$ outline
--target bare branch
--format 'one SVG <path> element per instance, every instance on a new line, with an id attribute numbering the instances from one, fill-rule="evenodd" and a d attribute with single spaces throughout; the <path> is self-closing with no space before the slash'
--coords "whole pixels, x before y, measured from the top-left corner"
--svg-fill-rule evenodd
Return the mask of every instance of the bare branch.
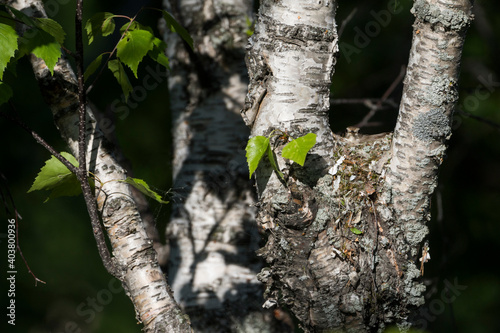
<path id="1" fill-rule="evenodd" d="M 394 210 L 399 227 L 403 230 L 411 250 L 404 250 L 408 258 L 415 258 L 420 247 L 428 232 L 427 223 L 429 219 L 430 198 L 436 186 L 438 170 L 446 151 L 446 145 L 451 133 L 451 122 L 455 104 L 458 99 L 458 84 L 461 55 L 467 29 L 473 17 L 471 13 L 472 6 L 470 0 L 450 1 L 442 1 L 429 0 L 415 2 L 411 12 L 416 16 L 413 31 L 413 39 L 399 112 L 392 143 L 392 155 L 389 171 L 386 178 L 392 192 Z"/>
<path id="2" fill-rule="evenodd" d="M 75 19 L 76 51 L 75 55 L 77 70 L 78 98 L 79 102 L 79 126 L 78 149 L 78 155 L 79 167 L 76 175 L 81 185 L 83 195 L 91 221 L 94 236 L 96 240 L 99 253 L 104 266 L 109 273 L 117 278 L 118 272 L 114 265 L 109 251 L 107 247 L 103 230 L 99 217 L 97 206 L 92 190 L 88 181 L 88 174 L 86 156 L 87 152 L 86 135 L 86 111 L 87 107 L 86 94 L 84 87 L 83 42 L 82 27 L 83 5 L 83 0 L 78 0 L 77 5 Z"/>
<path id="3" fill-rule="evenodd" d="M 5 189 L 11 205 L 13 209 L 14 216 L 16 224 L 15 234 L 16 242 L 16 248 L 25 264 L 28 271 L 33 277 L 35 281 L 35 287 L 38 282 L 45 284 L 47 283 L 37 277 L 31 269 L 26 259 L 25 258 L 20 246 L 19 237 L 19 219 L 22 219 L 18 211 L 11 193 L 7 185 L 7 180 L 4 174 L 0 171 L 0 178 L 4 182 L 3 186 Z M 1 192 L 2 187 L 0 187 L 0 198 L 1 196 L 6 211 L 9 212 L 7 201 L 2 190 Z"/>
<path id="4" fill-rule="evenodd" d="M 342 22 L 338 31 L 338 36 L 340 40 L 340 36 L 341 37 L 344 30 L 347 25 L 352 19 L 356 13 L 357 11 L 357 7 L 355 7 L 350 13 Z"/>
<path id="5" fill-rule="evenodd" d="M 62 163 L 73 173 L 76 175 L 79 169 L 72 164 L 63 156 L 58 152 L 49 144 L 34 131 L 30 128 L 22 121 L 12 116 L 2 112 L 0 115 L 1 116 L 15 123 L 27 132 L 32 135 L 35 141 L 41 145 Z M 11 107 L 15 109 L 14 105 L 10 102 Z"/>
<path id="6" fill-rule="evenodd" d="M 377 102 L 376 104 L 370 107 L 370 112 L 357 124 L 353 127 L 361 128 L 366 127 L 373 116 L 381 109 L 383 104 L 388 98 L 403 79 L 406 70 L 406 66 L 402 66 L 399 74 L 391 84 L 382 96 Z"/>
<path id="7" fill-rule="evenodd" d="M 496 129 L 496 130 L 500 130 L 500 124 L 486 118 L 472 114 L 472 113 L 459 109 L 454 112 L 456 112 L 465 116 L 486 124 Z"/>

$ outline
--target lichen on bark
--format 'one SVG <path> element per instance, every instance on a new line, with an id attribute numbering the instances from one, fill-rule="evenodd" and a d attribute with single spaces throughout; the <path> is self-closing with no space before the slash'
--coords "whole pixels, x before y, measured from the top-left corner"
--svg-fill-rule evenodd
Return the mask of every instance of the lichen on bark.
<path id="1" fill-rule="evenodd" d="M 397 321 L 407 316 L 406 304 L 399 309 L 393 305 L 399 300 L 401 291 L 408 287 L 414 290 L 413 304 L 422 304 L 421 290 L 402 277 L 404 271 L 408 275 L 405 267 L 399 267 L 399 256 L 396 245 L 401 234 L 391 230 L 390 219 L 392 215 L 389 203 L 384 200 L 385 183 L 384 178 L 390 155 L 391 134 L 375 138 L 352 142 L 337 136 L 332 162 L 338 166 L 318 179 L 313 177 L 296 165 L 292 165 L 287 185 L 276 189 L 270 202 L 262 203 L 258 219 L 269 232 L 267 243 L 258 253 L 265 258 L 270 266 L 258 276 L 267 287 L 265 296 L 292 310 L 307 331 L 321 329 L 342 328 L 362 331 L 367 330 L 370 323 L 383 327 L 380 317 Z"/>
<path id="2" fill-rule="evenodd" d="M 264 163 L 256 170 L 259 199 L 258 223 L 268 232 L 267 244 L 257 252 L 269 265 L 258 276 L 266 285 L 266 305 L 278 304 L 291 310 L 306 331 L 338 330 L 351 332 L 382 331 L 386 325 L 395 324 L 404 329 L 410 327 L 412 311 L 423 304 L 425 287 L 420 280 L 421 273 L 418 257 L 428 230 L 430 199 L 437 182 L 437 171 L 446 150 L 446 141 L 450 135 L 450 120 L 457 97 L 456 89 L 460 56 L 466 29 L 471 19 L 469 2 L 435 1 L 416 1 L 413 11 L 416 17 L 414 35 L 399 117 L 394 135 L 339 137 L 329 131 L 327 115 L 330 81 L 334 63 L 337 40 L 334 17 L 336 2 L 319 2 L 318 6 L 307 5 L 302 1 L 263 1 L 254 36 L 249 43 L 247 61 L 250 78 L 245 114 L 253 135 L 268 135 L 274 130 L 285 131 L 294 138 L 310 132 L 318 133 L 318 143 L 311 151 L 303 168 L 280 157 L 280 152 L 285 143 L 282 138 L 274 138 L 271 142 L 283 179 L 274 174 L 269 164 Z"/>

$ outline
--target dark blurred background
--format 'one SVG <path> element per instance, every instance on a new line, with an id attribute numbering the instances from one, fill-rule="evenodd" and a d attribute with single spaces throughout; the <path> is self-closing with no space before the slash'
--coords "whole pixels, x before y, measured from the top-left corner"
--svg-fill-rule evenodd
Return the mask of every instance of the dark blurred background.
<path id="1" fill-rule="evenodd" d="M 499 3 L 484 0 L 475 2 L 475 20 L 469 30 L 462 59 L 460 94 L 448 155 L 440 172 L 440 184 L 434 199 L 430 246 L 432 260 L 426 265 L 425 276 L 429 284 L 427 308 L 423 310 L 421 328 L 429 332 L 500 332 L 500 276 L 496 256 L 500 254 L 500 147 L 500 82 L 498 61 L 500 32 Z M 4 144 L 0 161 L 0 170 L 8 180 L 8 185 L 22 218 L 19 225 L 19 242 L 31 269 L 45 283 L 36 285 L 19 255 L 16 261 L 16 328 L 8 328 L 7 332 L 110 332 L 139 333 L 142 325 L 137 324 L 132 304 L 105 270 L 98 255 L 85 206 L 81 197 L 60 198 L 43 203 L 48 195 L 40 192 L 26 193 L 38 172 L 50 155 L 21 129 L 0 118 L 0 129 Z M 345 49 L 340 52 L 332 87 L 333 100 L 350 99 L 380 98 L 396 79 L 407 62 L 412 33 L 411 1 L 366 1 L 341 1 L 337 17 L 339 26 L 345 22 L 341 40 Z M 170 121 L 165 80 L 125 117 L 116 119 L 116 139 L 130 162 L 136 177 L 144 179 L 160 191 L 169 191 L 171 174 Z M 13 101 L 19 116 L 58 150 L 67 151 L 54 125 L 50 111 L 44 104 L 28 62 L 22 60 L 17 67 L 17 78 L 7 73 L 4 80 L 13 87 L 15 94 Z M 333 104 L 331 115 L 332 130 L 340 133 L 348 126 L 357 125 L 370 110 L 362 104 Z M 133 16 L 141 6 L 161 7 L 161 1 L 87 1 L 85 5 L 86 18 L 99 10 Z M 109 115 L 110 106 L 122 92 L 106 71 L 89 96 L 102 112 Z M 66 45 L 73 50 L 74 3 L 66 0 L 47 0 L 48 14 L 62 24 L 68 33 Z M 376 126 L 362 128 L 365 133 L 390 131 L 396 122 L 397 110 L 388 103 L 371 120 Z M 116 37 L 97 39 L 86 51 L 87 64 L 102 52 L 109 51 Z M 392 13 L 362 47 L 355 42 L 358 35 L 370 28 L 383 11 Z M 169 216 L 169 207 L 151 202 L 152 208 L 162 235 Z M 156 29 L 158 14 L 150 10 L 139 17 L 139 21 Z M 7 214 L 2 210 L 1 248 L 6 260 Z M 395 105 L 399 103 L 402 86 L 400 82 L 388 97 Z M 147 63 L 140 66 L 139 75 L 144 75 Z M 175 201 L 176 188 L 169 192 Z M 7 290 L 3 277 L 2 293 Z M 0 328 L 7 324 L 4 316 Z"/>

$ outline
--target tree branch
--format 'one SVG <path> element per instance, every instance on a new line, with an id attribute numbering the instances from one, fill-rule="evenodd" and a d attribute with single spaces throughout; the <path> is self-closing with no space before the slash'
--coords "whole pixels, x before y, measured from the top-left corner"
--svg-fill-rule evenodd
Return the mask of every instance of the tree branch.
<path id="1" fill-rule="evenodd" d="M 461 54 L 467 29 L 472 19 L 470 0 L 450 1 L 423 0 L 415 1 L 412 11 L 416 17 L 414 25 L 413 38 L 398 119 L 394 132 L 390 170 L 387 177 L 393 193 L 395 214 L 403 230 L 407 230 L 405 237 L 412 248 L 410 257 L 416 257 L 421 241 L 425 238 L 428 231 L 426 224 L 430 218 L 429 213 L 430 197 L 436 185 L 438 168 L 442 162 L 446 149 L 446 144 L 451 134 L 451 123 L 453 112 L 458 96 L 457 92 Z M 454 19 L 444 14 L 452 12 Z"/>
<path id="2" fill-rule="evenodd" d="M 26 267 L 28 271 L 33 277 L 35 281 L 35 287 L 39 281 L 44 284 L 46 283 L 38 278 L 31 269 L 21 249 L 19 238 L 19 219 L 23 219 L 18 212 L 14 200 L 10 191 L 7 184 L 7 179 L 1 171 L 0 173 L 0 179 L 4 182 L 3 187 L 5 187 L 7 195 L 10 201 L 13 210 L 13 214 L 15 219 L 16 226 L 15 230 L 16 248 L 18 250 L 19 254 L 24 262 Z M 6 212 L 9 213 L 8 204 L 2 190 L 1 191 L 2 186 L 0 186 L 0 198 L 2 199 Z"/>
<path id="3" fill-rule="evenodd" d="M 473 114 L 469 112 L 459 109 L 455 111 L 458 112 L 456 113 L 466 116 L 464 117 L 469 117 L 473 119 L 486 124 L 496 129 L 496 130 L 500 130 L 500 124 L 489 119 L 479 116 Z"/>
<path id="4" fill-rule="evenodd" d="M 369 123 L 370 119 L 380 110 L 382 106 L 387 100 L 394 90 L 399 84 L 404 77 L 405 72 L 407 67 L 402 66 L 399 74 L 391 84 L 382 96 L 374 106 L 370 106 L 370 112 L 357 124 L 353 126 L 359 128 L 366 127 Z"/>
<path id="5" fill-rule="evenodd" d="M 62 163 L 73 173 L 77 175 L 79 169 L 72 164 L 63 156 L 58 152 L 49 144 L 34 131 L 23 122 L 20 120 L 12 116 L 2 112 L 0 115 L 1 116 L 15 123 L 22 128 L 27 132 L 32 135 L 36 142 L 41 145 Z M 16 109 L 10 100 L 9 102 L 10 106 L 14 109 Z"/>
<path id="6" fill-rule="evenodd" d="M 83 0 L 77 0 L 77 4 L 75 20 L 76 51 L 75 55 L 77 70 L 78 93 L 79 105 L 79 126 L 78 149 L 78 155 L 79 167 L 76 174 L 82 188 L 83 195 L 91 221 L 93 233 L 97 243 L 97 247 L 104 266 L 111 275 L 118 277 L 118 272 L 114 265 L 109 251 L 107 247 L 103 230 L 100 221 L 96 203 L 92 190 L 88 181 L 88 175 L 86 155 L 87 151 L 86 136 L 86 93 L 84 87 L 84 79 L 83 75 L 84 71 L 83 60 L 84 53 L 83 48 L 82 23 L 83 7 Z"/>

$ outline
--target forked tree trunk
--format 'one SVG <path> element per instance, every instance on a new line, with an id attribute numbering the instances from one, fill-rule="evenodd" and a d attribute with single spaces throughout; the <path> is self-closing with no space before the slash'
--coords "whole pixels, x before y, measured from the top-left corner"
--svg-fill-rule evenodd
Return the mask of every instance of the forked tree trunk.
<path id="1" fill-rule="evenodd" d="M 249 132 L 239 114 L 244 102 L 248 80 L 244 59 L 248 25 L 246 21 L 252 18 L 253 0 L 214 1 L 204 0 L 190 1 L 164 1 L 165 6 L 187 29 L 194 40 L 194 51 L 183 44 L 176 34 L 166 33 L 165 40 L 169 46 L 168 53 L 171 63 L 169 83 L 173 130 L 173 165 L 175 198 L 173 202 L 173 214 L 167 230 L 167 238 L 170 242 L 170 259 L 168 267 L 168 276 L 176 298 L 191 319 L 193 326 L 197 332 L 277 332 L 271 311 L 263 309 L 263 287 L 256 277 L 263 264 L 255 255 L 260 238 L 255 221 L 254 193 L 249 180 L 244 154 L 244 149 Z"/>
<path id="2" fill-rule="evenodd" d="M 336 330 L 353 332 L 380 331 L 389 324 L 397 324 L 403 329 L 412 323 L 412 310 L 423 304 L 424 286 L 420 279 L 423 242 L 428 232 L 430 198 L 437 182 L 437 170 L 442 160 L 450 133 L 452 110 L 457 98 L 457 86 L 461 52 L 466 30 L 471 20 L 471 5 L 469 1 L 415 1 L 412 11 L 415 15 L 414 36 L 399 116 L 394 135 L 363 136 L 355 134 L 340 138 L 330 132 L 328 119 L 330 78 L 333 72 L 337 42 L 335 17 L 336 1 L 321 1 L 269 0 L 261 2 L 259 17 L 248 53 L 250 81 L 243 118 L 251 129 L 251 135 L 267 135 L 276 130 L 286 132 L 294 138 L 312 132 L 317 134 L 317 144 L 309 154 L 303 168 L 279 156 L 287 138 L 274 136 L 271 144 L 286 181 L 281 181 L 268 163 L 257 168 L 259 202 L 258 223 L 268 231 L 267 245 L 258 251 L 270 265 L 259 274 L 260 280 L 266 283 L 268 304 L 287 305 L 309 333 Z"/>

